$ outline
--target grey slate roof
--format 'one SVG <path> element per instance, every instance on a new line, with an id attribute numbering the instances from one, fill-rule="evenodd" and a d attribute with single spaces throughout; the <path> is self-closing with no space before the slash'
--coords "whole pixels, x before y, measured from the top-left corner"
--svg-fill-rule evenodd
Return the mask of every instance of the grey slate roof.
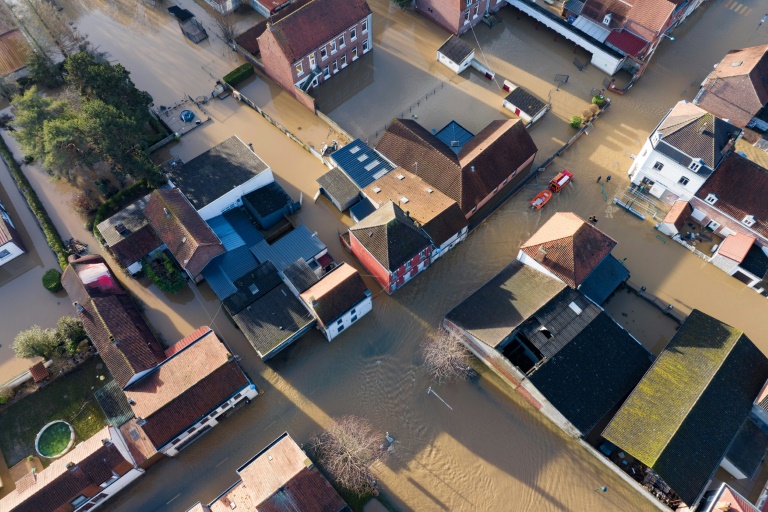
<path id="1" fill-rule="evenodd" d="M 442 142 L 452 151 L 457 155 L 458 155 L 464 145 L 474 138 L 475 135 L 454 120 L 453 120 L 436 133 L 435 132 L 435 137 Z"/>
<path id="2" fill-rule="evenodd" d="M 231 315 L 235 315 L 251 304 L 255 302 L 282 283 L 279 275 L 273 264 L 267 261 L 233 281 L 233 284 L 237 291 L 233 294 L 226 298 L 223 302 L 224 307 Z"/>
<path id="3" fill-rule="evenodd" d="M 298 259 L 302 258 L 308 261 L 315 257 L 319 253 L 326 249 L 325 244 L 316 236 L 311 233 L 304 225 L 300 225 L 270 245 L 264 240 L 251 247 L 251 252 L 260 262 L 271 261 L 280 272 Z"/>
<path id="4" fill-rule="evenodd" d="M 106 423 L 114 426 L 119 427 L 134 417 L 134 413 L 124 392 L 116 380 L 112 380 L 104 386 L 94 392 L 94 396 L 99 404 L 106 417 Z"/>
<path id="5" fill-rule="evenodd" d="M 260 264 L 252 254 L 247 246 L 242 246 L 229 251 L 217 257 L 208 264 L 203 272 L 204 277 L 208 284 L 217 296 L 222 301 L 233 294 L 237 292 L 237 288 L 233 282 L 256 268 Z"/>
<path id="6" fill-rule="evenodd" d="M 365 247 L 382 266 L 390 271 L 396 270 L 410 259 L 430 245 L 430 241 L 414 224 L 412 220 L 406 217 L 402 210 L 393 203 L 389 201 L 350 229 L 350 234 L 354 235 L 363 247 Z"/>
<path id="7" fill-rule="evenodd" d="M 299 259 L 283 270 L 283 274 L 286 280 L 290 282 L 296 289 L 298 293 L 302 293 L 320 280 L 315 273 L 303 259 Z"/>
<path id="8" fill-rule="evenodd" d="M 262 358 L 268 357 L 284 343 L 311 327 L 315 321 L 312 316 L 300 301 L 292 293 L 284 282 L 269 292 L 256 302 L 234 315 L 234 320 L 248 340 Z"/>
<path id="9" fill-rule="evenodd" d="M 534 96 L 526 90 L 518 86 L 505 97 L 505 101 L 511 103 L 525 113 L 533 117 L 542 110 L 546 109 L 546 104 L 542 101 Z"/>
<path id="10" fill-rule="evenodd" d="M 390 171 L 394 168 L 383 156 L 367 145 L 361 139 L 356 139 L 331 154 L 330 158 L 358 187 L 363 188 Z"/>
<path id="11" fill-rule="evenodd" d="M 445 317 L 488 345 L 495 348 L 516 329 L 563 290 L 566 286 L 563 282 L 546 275 L 518 261 L 514 260 L 498 274 L 449 312 Z"/>
<path id="12" fill-rule="evenodd" d="M 254 153 L 237 136 L 233 136 L 179 167 L 170 170 L 167 174 L 168 179 L 183 192 L 195 209 L 199 210 L 231 190 L 236 186 L 244 183 L 270 167 Z"/>
<path id="13" fill-rule="evenodd" d="M 768 273 L 768 258 L 761 248 L 754 244 L 753 243 L 744 259 L 739 265 L 742 268 L 761 278 L 765 278 Z"/>
<path id="14" fill-rule="evenodd" d="M 744 423 L 734 439 L 726 455 L 729 461 L 749 478 L 753 478 L 764 458 L 768 449 L 768 435 L 757 425 L 751 419 L 747 419 Z"/>
<path id="15" fill-rule="evenodd" d="M 743 332 L 694 309 L 603 432 L 603 437 L 651 468 L 687 503 L 694 503 L 725 455 L 728 448 L 752 408 L 752 404 L 768 378 L 768 360 Z"/>
<path id="16" fill-rule="evenodd" d="M 243 202 L 251 206 L 252 209 L 262 217 L 266 217 L 273 213 L 282 210 L 287 205 L 293 202 L 291 198 L 277 182 L 272 182 L 247 194 L 242 197 Z"/>
<path id="17" fill-rule="evenodd" d="M 581 13 L 585 3 L 585 0 L 566 0 L 564 8 L 567 10 L 572 12 L 577 15 Z"/>
<path id="18" fill-rule="evenodd" d="M 316 180 L 319 185 L 324 191 L 328 195 L 334 199 L 338 204 L 345 205 L 352 203 L 358 199 L 360 194 L 360 188 L 351 181 L 344 172 L 337 167 L 335 167 Z"/>
<path id="19" fill-rule="evenodd" d="M 472 54 L 473 50 L 471 47 L 462 41 L 455 35 L 451 35 L 437 51 L 442 54 L 456 64 L 460 64 L 468 57 Z"/>
<path id="20" fill-rule="evenodd" d="M 630 274 L 628 269 L 611 254 L 608 254 L 587 277 L 579 287 L 579 291 L 588 297 L 596 303 L 601 304 L 618 288 L 620 284 L 628 279 Z"/>
<path id="21" fill-rule="evenodd" d="M 104 240 L 107 246 L 112 246 L 123 240 L 149 223 L 144 214 L 144 208 L 149 200 L 151 193 L 150 193 L 98 224 L 97 228 Z M 127 229 L 123 234 L 119 233 L 115 227 L 121 224 Z"/>
<path id="22" fill-rule="evenodd" d="M 360 222 L 368 216 L 375 211 L 375 207 L 367 199 L 363 199 L 350 208 L 350 215 L 352 219 L 356 222 Z"/>
<path id="23" fill-rule="evenodd" d="M 653 356 L 603 311 L 590 322 L 568 343 L 529 376 L 532 383 L 584 436 L 631 391 L 651 365 Z"/>

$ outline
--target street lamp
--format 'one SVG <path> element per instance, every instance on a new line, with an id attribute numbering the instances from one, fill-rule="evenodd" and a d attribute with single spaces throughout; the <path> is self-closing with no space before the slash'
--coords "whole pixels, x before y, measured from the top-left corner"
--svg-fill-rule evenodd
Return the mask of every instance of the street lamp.
<path id="1" fill-rule="evenodd" d="M 676 38 L 665 33 L 662 33 L 661 35 L 671 40 L 671 41 L 675 41 Z"/>

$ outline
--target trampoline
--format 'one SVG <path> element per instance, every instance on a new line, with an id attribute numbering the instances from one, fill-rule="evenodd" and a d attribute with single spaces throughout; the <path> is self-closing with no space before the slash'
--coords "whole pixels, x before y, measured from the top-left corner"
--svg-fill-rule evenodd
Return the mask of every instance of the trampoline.
<path id="1" fill-rule="evenodd" d="M 195 115 L 192 111 L 188 110 L 183 110 L 180 115 L 180 119 L 184 122 L 187 123 L 192 122 L 195 117 Z"/>

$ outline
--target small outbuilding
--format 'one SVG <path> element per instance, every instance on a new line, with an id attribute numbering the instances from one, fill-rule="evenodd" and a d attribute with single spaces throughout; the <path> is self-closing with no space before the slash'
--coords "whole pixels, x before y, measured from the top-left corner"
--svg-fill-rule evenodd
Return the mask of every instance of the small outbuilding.
<path id="1" fill-rule="evenodd" d="M 474 57 L 474 50 L 468 45 L 462 41 L 456 36 L 452 34 L 437 51 L 437 60 L 456 73 L 460 73 L 470 66 Z"/>
<path id="2" fill-rule="evenodd" d="M 511 111 L 523 121 L 528 126 L 532 124 L 542 117 L 548 109 L 547 104 L 537 98 L 524 89 L 506 80 L 504 81 L 504 89 L 510 91 L 503 102 L 503 107 Z"/>
<path id="3" fill-rule="evenodd" d="M 346 174 L 336 166 L 316 180 L 319 185 L 319 191 L 329 199 L 339 211 L 343 212 L 356 204 L 360 201 L 360 188 L 348 178 Z"/>

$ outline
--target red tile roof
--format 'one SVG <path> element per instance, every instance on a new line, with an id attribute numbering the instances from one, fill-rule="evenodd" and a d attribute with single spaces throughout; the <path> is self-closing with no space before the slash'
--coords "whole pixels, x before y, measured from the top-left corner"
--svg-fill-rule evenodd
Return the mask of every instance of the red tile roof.
<path id="1" fill-rule="evenodd" d="M 466 216 L 476 205 L 490 194 L 537 152 L 537 147 L 519 119 L 493 121 L 466 144 L 457 155 L 444 143 L 416 122 L 408 119 L 396 119 L 388 127 L 376 148 L 394 163 L 419 176 L 432 186 L 457 202 Z"/>
<path id="2" fill-rule="evenodd" d="M 718 169 L 704 184 L 695 195 L 703 201 L 710 194 L 715 194 L 718 200 L 712 207 L 730 216 L 740 223 L 746 216 L 753 215 L 756 221 L 750 228 L 765 237 L 768 237 L 768 202 L 765 198 L 768 194 L 768 170 L 751 161 L 733 152 L 723 159 Z"/>
<path id="3" fill-rule="evenodd" d="M 627 16 L 627 19 L 624 25 L 624 29 L 630 31 L 648 41 L 653 41 L 663 29 L 672 15 L 676 7 L 678 2 L 666 0 L 632 0 L 633 5 Z"/>
<path id="4" fill-rule="evenodd" d="M 159 248 L 163 243 L 159 238 L 151 225 L 147 224 L 135 232 L 130 234 L 124 239 L 109 247 L 110 251 L 116 256 L 125 267 L 127 267 L 139 261 L 153 251 Z"/>
<path id="5" fill-rule="evenodd" d="M 623 0 L 587 0 L 582 9 L 581 14 L 587 18 L 594 21 L 602 26 L 605 15 L 611 14 L 611 21 L 608 27 L 614 29 L 623 25 L 631 8 L 631 4 Z"/>
<path id="6" fill-rule="evenodd" d="M 738 127 L 744 128 L 750 121 L 768 102 L 768 45 L 759 46 L 730 51 L 704 81 L 701 92 L 695 101 L 701 107 L 719 117 L 729 120 Z"/>
<path id="7" fill-rule="evenodd" d="M 194 276 L 198 276 L 210 260 L 219 255 L 224 253 L 225 249 L 216 235 L 178 188 L 167 190 L 154 190 L 144 210 L 145 215 L 157 233 L 181 266 Z"/>
<path id="8" fill-rule="evenodd" d="M 712 512 L 757 512 L 757 508 L 729 486 L 724 484 L 724 487 L 721 494 L 717 497 L 715 502 L 713 503 Z"/>
<path id="9" fill-rule="evenodd" d="M 28 369 L 31 375 L 34 382 L 38 383 L 50 376 L 50 373 L 42 361 L 40 361 Z"/>
<path id="10" fill-rule="evenodd" d="M 97 348 L 102 358 L 115 379 L 123 388 L 137 374 L 152 368 L 165 359 L 165 354 L 130 297 L 122 288 L 116 278 L 100 255 L 89 255 L 81 258 L 73 258 L 63 274 L 62 283 L 72 301 L 77 303 L 84 309 L 77 312 L 89 337 Z"/>
<path id="11" fill-rule="evenodd" d="M 165 350 L 166 357 L 170 357 L 179 352 L 202 337 L 210 332 L 211 328 L 208 326 L 202 326 L 191 333 Z"/>
<path id="12" fill-rule="evenodd" d="M 249 385 L 249 381 L 213 331 L 208 334 L 167 360 L 155 370 L 126 389 L 126 394 L 137 418 L 142 418 L 147 422 L 141 427 L 158 450 L 238 391 Z"/>
<path id="13" fill-rule="evenodd" d="M 693 210 L 688 201 L 676 201 L 665 217 L 662 222 L 673 224 L 679 232 L 689 218 Z"/>
<path id="14" fill-rule="evenodd" d="M 348 264 L 342 263 L 319 281 L 300 295 L 303 301 L 314 310 L 320 322 L 326 327 L 366 298 L 368 289 L 356 269 Z"/>
<path id="15" fill-rule="evenodd" d="M 113 473 L 122 476 L 135 466 L 133 462 L 125 459 L 113 441 L 113 428 L 106 427 L 89 439 L 79 444 L 69 452 L 39 473 L 33 474 L 33 478 L 25 478 L 25 482 L 0 501 L 0 512 L 31 512 L 71 510 L 70 501 L 82 494 L 91 497 L 101 491 L 100 485 L 113 477 Z M 75 468 L 66 468 L 69 463 L 75 463 Z M 111 441 L 106 446 L 103 442 L 104 439 Z"/>
<path id="16" fill-rule="evenodd" d="M 371 10 L 365 0 L 300 0 L 279 11 L 271 20 L 271 27 L 261 31 L 259 38 L 266 37 L 273 37 L 281 49 L 289 64 L 298 61 L 314 50 L 341 34 L 371 14 Z"/>
<path id="17" fill-rule="evenodd" d="M 746 256 L 756 239 L 752 237 L 739 233 L 735 233 L 726 237 L 719 247 L 718 252 L 721 255 L 738 262 L 742 262 Z"/>
<path id="18" fill-rule="evenodd" d="M 567 212 L 558 212 L 541 227 L 521 248 L 524 253 L 538 261 L 572 288 L 577 288 L 611 251 L 616 244 L 614 240 L 573 213 Z"/>
<path id="19" fill-rule="evenodd" d="M 621 30 L 619 31 L 612 31 L 606 39 L 605 42 L 610 44 L 628 54 L 634 56 L 639 56 L 649 43 L 645 40 L 626 30 Z"/>

